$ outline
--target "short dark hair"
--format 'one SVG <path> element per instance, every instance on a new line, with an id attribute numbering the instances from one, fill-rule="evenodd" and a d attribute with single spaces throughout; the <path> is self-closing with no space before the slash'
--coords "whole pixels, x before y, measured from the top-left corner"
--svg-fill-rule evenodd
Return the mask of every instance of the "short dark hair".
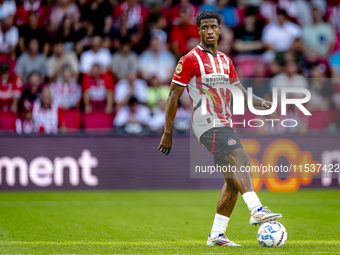
<path id="1" fill-rule="evenodd" d="M 279 9 L 277 13 L 278 15 L 282 15 L 286 17 L 287 19 L 288 15 L 287 12 L 283 9 Z"/>
<path id="2" fill-rule="evenodd" d="M 205 11 L 204 11 L 199 14 L 196 18 L 196 23 L 199 28 L 200 26 L 201 20 L 208 19 L 216 19 L 218 23 L 219 26 L 221 23 L 221 18 L 219 14 L 213 11 L 209 10 Z"/>

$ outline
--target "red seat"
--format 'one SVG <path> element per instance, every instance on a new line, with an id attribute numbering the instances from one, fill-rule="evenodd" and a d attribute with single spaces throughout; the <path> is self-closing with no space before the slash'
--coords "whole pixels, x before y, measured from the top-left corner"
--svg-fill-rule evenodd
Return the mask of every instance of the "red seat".
<path id="1" fill-rule="evenodd" d="M 17 118 L 18 117 L 16 113 L 10 112 L 0 112 L 0 130 L 7 131 L 15 131 L 15 122 Z"/>
<path id="2" fill-rule="evenodd" d="M 65 125 L 65 127 L 69 130 L 79 130 L 81 127 L 81 113 L 79 109 L 78 108 L 74 108 L 76 109 L 62 110 L 62 115 L 60 120 L 61 124 L 61 125 Z"/>
<path id="3" fill-rule="evenodd" d="M 333 123 L 331 122 L 335 121 L 335 113 L 331 111 L 313 111 L 311 112 L 312 116 L 309 116 L 309 120 L 308 127 L 311 129 L 327 129 L 330 123 Z"/>
<path id="4" fill-rule="evenodd" d="M 84 125 L 85 129 L 89 130 L 93 130 L 95 129 L 97 131 L 99 129 L 105 130 L 114 128 L 113 127 L 113 114 L 106 114 L 103 109 L 101 112 L 100 110 L 94 110 L 90 113 L 85 113 L 84 116 Z"/>

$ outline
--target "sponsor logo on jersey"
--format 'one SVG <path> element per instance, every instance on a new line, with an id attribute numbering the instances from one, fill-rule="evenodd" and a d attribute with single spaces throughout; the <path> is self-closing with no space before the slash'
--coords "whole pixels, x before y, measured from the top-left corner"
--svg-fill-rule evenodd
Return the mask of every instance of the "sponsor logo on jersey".
<path id="1" fill-rule="evenodd" d="M 212 68 L 210 64 L 204 63 L 204 65 L 210 67 L 208 68 Z"/>
<path id="2" fill-rule="evenodd" d="M 208 124 L 211 123 L 211 119 L 209 118 L 206 119 Z"/>
<path id="3" fill-rule="evenodd" d="M 231 138 L 230 137 L 228 141 L 228 145 L 230 145 L 231 146 L 236 144 L 236 140 L 235 140 Z"/>
<path id="4" fill-rule="evenodd" d="M 176 68 L 176 73 L 180 73 L 182 70 L 182 64 L 178 64 Z"/>

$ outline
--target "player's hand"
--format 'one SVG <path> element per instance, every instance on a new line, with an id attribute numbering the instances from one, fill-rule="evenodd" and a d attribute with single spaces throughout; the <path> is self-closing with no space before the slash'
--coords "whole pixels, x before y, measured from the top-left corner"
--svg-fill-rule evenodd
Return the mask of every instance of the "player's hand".
<path id="1" fill-rule="evenodd" d="M 172 135 L 171 135 L 164 133 L 161 140 L 160 144 L 158 148 L 158 150 L 166 155 L 168 155 L 169 154 L 172 147 Z"/>
<path id="2" fill-rule="evenodd" d="M 272 102 L 270 101 L 263 100 L 261 104 L 263 108 L 268 109 L 270 109 L 272 106 Z M 276 111 L 275 111 L 270 115 L 275 115 L 276 113 Z"/>

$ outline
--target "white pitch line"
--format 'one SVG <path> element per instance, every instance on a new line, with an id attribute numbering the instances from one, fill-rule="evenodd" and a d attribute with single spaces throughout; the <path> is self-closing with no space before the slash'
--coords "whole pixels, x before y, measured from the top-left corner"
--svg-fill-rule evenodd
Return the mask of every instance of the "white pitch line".
<path id="1" fill-rule="evenodd" d="M 322 254 L 329 253 L 333 254 L 338 253 L 336 254 L 340 253 L 340 252 L 302 252 L 299 254 Z M 278 253 L 274 252 L 264 253 L 260 253 L 256 252 L 258 253 L 243 253 L 246 254 L 290 254 L 290 252 L 280 252 Z"/>

